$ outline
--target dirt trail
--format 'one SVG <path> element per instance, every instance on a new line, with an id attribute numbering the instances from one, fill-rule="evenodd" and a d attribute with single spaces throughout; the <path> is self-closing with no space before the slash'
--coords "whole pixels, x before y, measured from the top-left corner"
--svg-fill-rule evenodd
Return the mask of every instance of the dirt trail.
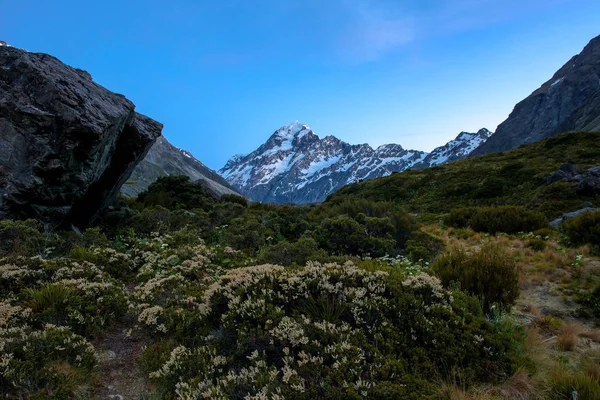
<path id="1" fill-rule="evenodd" d="M 136 322 L 133 317 L 129 317 L 121 324 L 114 327 L 94 343 L 96 350 L 99 355 L 99 362 L 100 382 L 95 388 L 92 399 L 136 400 L 146 398 L 150 390 L 147 380 L 139 362 L 144 347 L 150 343 L 150 339 L 137 330 L 132 329 Z"/>

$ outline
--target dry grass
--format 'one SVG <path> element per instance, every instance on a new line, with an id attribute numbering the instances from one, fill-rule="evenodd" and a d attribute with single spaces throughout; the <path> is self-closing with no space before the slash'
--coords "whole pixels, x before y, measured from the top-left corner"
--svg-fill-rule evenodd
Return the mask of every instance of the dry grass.
<path id="1" fill-rule="evenodd" d="M 538 307 L 537 304 L 533 303 L 529 303 L 527 304 L 523 304 L 521 307 L 521 311 L 535 317 L 539 317 L 540 316 L 540 312 Z"/>
<path id="2" fill-rule="evenodd" d="M 579 334 L 583 333 L 583 328 L 580 324 L 574 323 L 570 323 L 563 325 L 560 331 L 556 340 L 557 347 L 563 351 L 573 351 L 577 345 Z"/>
<path id="3" fill-rule="evenodd" d="M 579 336 L 592 340 L 593 342 L 600 343 L 600 330 L 593 330 L 591 331 L 587 331 L 580 333 L 580 335 Z"/>
<path id="4" fill-rule="evenodd" d="M 543 398 L 538 387 L 538 383 L 524 371 L 517 371 L 513 376 L 497 389 L 498 394 L 503 398 L 507 399 L 524 400 L 538 400 Z"/>
<path id="5" fill-rule="evenodd" d="M 596 362 L 590 361 L 588 362 L 587 362 L 583 365 L 585 373 L 590 376 L 595 380 L 600 382 L 600 365 Z"/>
<path id="6" fill-rule="evenodd" d="M 551 336 L 560 333 L 560 330 L 564 323 L 561 319 L 551 316 L 543 316 L 535 321 L 535 327 L 539 329 L 538 331 L 541 336 Z"/>
<path id="7" fill-rule="evenodd" d="M 543 377 L 549 374 L 554 367 L 554 361 L 552 356 L 548 350 L 548 344 L 544 341 L 545 339 L 538 328 L 532 325 L 525 327 L 525 339 L 523 347 L 524 355 L 536 364 L 536 377 Z"/>
<path id="8" fill-rule="evenodd" d="M 441 400 L 502 400 L 503 397 L 496 395 L 485 389 L 477 390 L 466 391 L 465 389 L 461 388 L 454 384 L 445 383 L 441 385 L 440 390 L 438 397 Z"/>

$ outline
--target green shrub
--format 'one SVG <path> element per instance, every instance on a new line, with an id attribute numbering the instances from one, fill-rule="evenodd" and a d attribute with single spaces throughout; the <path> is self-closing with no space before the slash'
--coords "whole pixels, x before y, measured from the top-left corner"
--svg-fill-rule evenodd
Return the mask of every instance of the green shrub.
<path id="1" fill-rule="evenodd" d="M 70 288 L 66 286 L 58 284 L 45 284 L 36 289 L 28 288 L 23 292 L 29 299 L 24 305 L 32 309 L 33 313 L 40 315 L 43 321 L 57 325 L 63 325 L 67 317 L 67 309 L 70 302 L 73 306 L 74 300 L 79 300 Z"/>
<path id="2" fill-rule="evenodd" d="M 245 207 L 249 206 L 248 205 L 248 200 L 244 197 L 239 195 L 231 194 L 223 194 L 220 199 L 222 202 L 226 202 L 239 204 Z"/>
<path id="3" fill-rule="evenodd" d="M 532 232 L 548 226 L 546 219 L 542 214 L 526 210 L 520 207 L 508 206 L 502 206 L 500 207 L 493 207 L 477 208 L 476 211 L 469 220 L 469 224 L 472 229 L 478 232 L 485 232 L 494 234 L 500 232 L 510 234 L 514 234 L 520 232 Z"/>
<path id="4" fill-rule="evenodd" d="M 527 247 L 537 251 L 541 251 L 545 249 L 547 245 L 546 241 L 540 238 L 534 238 L 532 239 L 528 239 L 525 244 L 526 246 Z"/>
<path id="5" fill-rule="evenodd" d="M 586 316 L 592 316 L 596 318 L 600 318 L 600 284 L 594 288 L 594 289 L 590 291 L 586 291 L 582 294 L 580 294 L 577 300 L 582 306 L 580 313 Z"/>
<path id="6" fill-rule="evenodd" d="M 472 195 L 476 198 L 486 199 L 499 197 L 503 195 L 507 186 L 508 186 L 508 182 L 502 178 L 498 177 L 489 177 L 484 179 L 479 186 Z"/>
<path id="7" fill-rule="evenodd" d="M 422 261 L 428 262 L 435 258 L 444 248 L 444 242 L 440 239 L 433 236 L 425 232 L 419 230 L 412 233 L 406 242 L 405 253 L 408 258 L 413 262 Z"/>
<path id="8" fill-rule="evenodd" d="M 470 221 L 473 216 L 478 208 L 470 207 L 468 208 L 456 208 L 451 210 L 450 213 L 445 216 L 443 220 L 445 225 L 456 228 L 466 228 L 470 226 Z"/>
<path id="9" fill-rule="evenodd" d="M 188 210 L 199 209 L 207 210 L 216 202 L 216 198 L 210 193 L 199 183 L 191 182 L 189 177 L 185 176 L 168 176 L 164 177 L 160 177 L 143 192 L 138 195 L 137 201 L 147 206 L 161 206 L 170 209 L 184 209 Z"/>
<path id="10" fill-rule="evenodd" d="M 367 217 L 363 215 L 358 217 L 363 223 L 361 223 L 351 217 L 344 215 L 334 218 L 326 218 L 317 229 L 315 233 L 315 238 L 321 247 L 326 250 L 331 254 L 339 255 L 343 254 L 356 255 L 369 255 L 377 257 L 395 253 L 397 242 L 394 240 L 395 230 L 392 224 L 384 218 Z"/>
<path id="11" fill-rule="evenodd" d="M 26 326 L 5 330 L 0 329 L 0 360 L 2 360 L 2 373 L 0 373 L 0 397 L 5 398 L 16 398 L 65 399 L 74 397 L 74 393 L 78 387 L 92 380 L 92 371 L 96 364 L 96 356 L 93 346 L 82 337 L 71 332 L 66 327 L 48 327 L 42 330 L 33 330 Z"/>
<path id="12" fill-rule="evenodd" d="M 20 221 L 6 220 L 0 221 L 0 255 L 4 254 L 27 255 L 34 255 L 43 254 L 45 249 L 45 240 L 44 236 L 41 232 L 41 225 L 35 220 Z"/>
<path id="13" fill-rule="evenodd" d="M 4 260 L 0 260 L 0 271 L 10 272 L 5 278 L 0 279 L 1 287 L 0 293 L 17 295 L 21 305 L 29 307 L 32 312 L 31 325 L 42 328 L 46 323 L 66 327 L 78 334 L 89 335 L 103 330 L 127 310 L 127 301 L 122 284 L 112 278 L 99 267 L 88 262 L 79 262 L 68 259 L 41 260 L 37 258 L 20 258 L 17 263 L 3 265 Z M 10 287 L 10 292 L 4 289 Z"/>
<path id="14" fill-rule="evenodd" d="M 309 261 L 316 261 L 323 262 L 327 260 L 328 256 L 324 250 L 319 248 L 318 243 L 312 238 L 302 238 L 294 243 L 290 243 L 285 240 L 274 245 L 262 247 L 257 258 L 257 262 L 267 264 L 267 263 L 285 266 L 304 266 Z"/>
<path id="15" fill-rule="evenodd" d="M 472 237 L 477 233 L 472 230 L 473 229 L 467 228 L 455 228 L 450 231 L 449 235 L 455 237 L 459 239 L 468 239 Z"/>
<path id="16" fill-rule="evenodd" d="M 75 247 L 69 252 L 68 257 L 73 260 L 81 262 L 88 262 L 97 266 L 112 277 L 119 280 L 126 280 L 132 278 L 136 270 L 136 265 L 130 261 L 128 255 L 108 247 L 103 248 L 97 247 Z"/>
<path id="17" fill-rule="evenodd" d="M 578 245 L 591 244 L 596 246 L 600 245 L 600 211 L 593 212 L 584 213 L 563 223 L 562 227 L 569 241 L 573 245 Z M 595 247 L 594 251 L 600 253 L 599 249 Z"/>
<path id="18" fill-rule="evenodd" d="M 459 284 L 461 289 L 483 300 L 484 307 L 488 312 L 495 303 L 505 309 L 509 309 L 519 295 L 518 272 L 514 261 L 499 246 L 492 244 L 484 246 L 478 253 L 470 254 L 463 249 L 456 248 L 449 252 L 440 256 L 433 264 L 432 269 L 433 273 L 440 278 L 443 284 L 448 287 L 454 284 Z"/>

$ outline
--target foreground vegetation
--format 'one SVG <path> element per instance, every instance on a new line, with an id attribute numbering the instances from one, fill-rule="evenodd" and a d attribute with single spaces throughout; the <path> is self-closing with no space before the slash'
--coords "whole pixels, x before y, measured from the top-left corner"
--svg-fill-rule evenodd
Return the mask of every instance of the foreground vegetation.
<path id="1" fill-rule="evenodd" d="M 538 188 L 511 206 L 491 207 L 489 201 L 458 201 L 431 218 L 407 213 L 396 200 L 342 195 L 320 205 L 298 207 L 251 204 L 236 195 L 218 199 L 183 177 L 161 178 L 136 200 L 124 200 L 116 212 L 106 215 L 98 227 L 82 232 L 45 232 L 36 221 L 0 221 L 0 396 L 4 398 L 105 398 L 121 395 L 126 398 L 339 399 L 574 399 L 600 399 L 600 332 L 595 328 L 600 315 L 599 212 L 584 214 L 565 223 L 560 231 L 550 230 L 547 218 L 583 199 L 569 198 L 552 203 L 552 211 L 538 202 Z M 410 179 L 426 171 L 396 175 L 388 179 Z M 550 147 L 560 147 L 572 139 L 561 138 Z M 508 196 L 496 198 L 498 203 L 512 204 Z M 587 142 L 586 134 L 572 140 Z M 552 148 L 544 155 L 552 160 Z M 422 210 L 435 205 L 432 199 Z M 569 157 L 583 154 L 567 151 Z"/>

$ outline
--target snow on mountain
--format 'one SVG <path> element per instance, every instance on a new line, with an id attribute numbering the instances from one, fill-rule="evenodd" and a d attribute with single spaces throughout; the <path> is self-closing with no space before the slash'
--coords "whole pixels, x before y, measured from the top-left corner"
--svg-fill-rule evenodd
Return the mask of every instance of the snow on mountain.
<path id="1" fill-rule="evenodd" d="M 484 128 L 475 133 L 461 132 L 456 138 L 448 143 L 433 150 L 423 161 L 423 164 L 416 167 L 426 167 L 443 164 L 449 162 L 465 158 L 474 151 L 477 147 L 486 142 L 488 138 L 492 135 L 492 132 Z"/>
<path id="2" fill-rule="evenodd" d="M 322 139 L 313 132 L 310 127 L 297 121 L 278 130 L 262 145 L 250 154 L 233 156 L 219 172 L 229 183 L 243 194 L 256 201 L 264 202 L 305 204 L 323 201 L 328 195 L 343 186 L 361 180 L 370 179 L 413 168 L 421 168 L 463 158 L 486 139 L 492 133 L 484 129 L 476 133 L 462 133 L 454 140 L 430 153 L 414 150 L 407 150 L 396 144 L 387 144 L 374 149 L 367 144 L 351 145 L 333 136 L 327 136 Z"/>

